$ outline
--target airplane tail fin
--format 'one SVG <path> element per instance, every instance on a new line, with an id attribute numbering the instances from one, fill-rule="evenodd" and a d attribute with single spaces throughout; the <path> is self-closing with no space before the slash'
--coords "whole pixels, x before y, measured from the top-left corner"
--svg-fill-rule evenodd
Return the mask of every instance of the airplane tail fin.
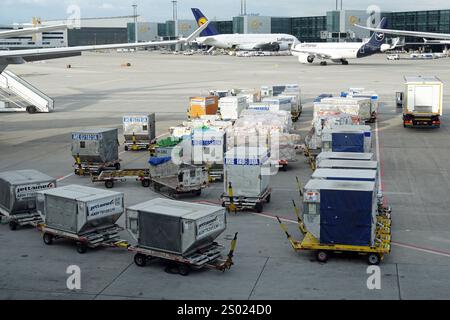
<path id="1" fill-rule="evenodd" d="M 373 46 L 376 47 L 381 47 L 382 45 L 385 41 L 385 33 L 375 32 L 370 39 L 368 43 L 368 44 Z M 380 22 L 377 28 L 378 29 L 386 29 L 387 27 L 387 18 L 384 17 Z"/>
<path id="2" fill-rule="evenodd" d="M 207 22 L 208 20 L 205 16 L 201 11 L 200 9 L 196 8 L 192 8 L 192 11 L 197 22 L 198 26 L 201 26 Z M 208 27 L 200 34 L 201 37 L 218 35 L 219 33 L 215 27 L 210 23 Z"/>

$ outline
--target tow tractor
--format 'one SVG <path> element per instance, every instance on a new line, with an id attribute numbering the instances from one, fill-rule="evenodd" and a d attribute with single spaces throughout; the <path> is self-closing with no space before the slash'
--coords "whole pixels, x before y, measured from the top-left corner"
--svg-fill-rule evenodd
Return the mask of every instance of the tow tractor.
<path id="1" fill-rule="evenodd" d="M 218 270 L 224 272 L 230 269 L 234 265 L 233 260 L 234 252 L 237 245 L 237 237 L 238 233 L 236 233 L 231 243 L 230 251 L 225 259 L 222 254 L 224 247 L 216 243 L 186 256 L 179 255 L 158 250 L 144 248 L 137 246 L 132 246 L 128 247 L 128 250 L 135 253 L 134 260 L 135 264 L 140 267 L 145 267 L 149 261 L 156 259 L 160 259 L 175 265 L 178 270 L 178 273 L 184 276 L 188 276 L 191 270 L 199 270 L 204 268 Z M 173 266 L 168 266 L 165 272 L 172 273 Z"/>

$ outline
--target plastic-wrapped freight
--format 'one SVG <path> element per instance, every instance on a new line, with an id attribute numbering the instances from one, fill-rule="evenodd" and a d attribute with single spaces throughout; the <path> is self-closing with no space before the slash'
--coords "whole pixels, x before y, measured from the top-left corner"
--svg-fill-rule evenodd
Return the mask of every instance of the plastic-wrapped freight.
<path id="1" fill-rule="evenodd" d="M 113 226 L 124 212 L 124 197 L 123 193 L 115 192 L 99 189 L 75 185 L 67 186 L 38 192 L 37 197 L 37 209 L 47 227 L 75 234 L 80 235 L 97 230 Z"/>
<path id="2" fill-rule="evenodd" d="M 233 189 L 233 195 L 236 197 L 258 197 L 268 190 L 270 185 L 270 159 L 269 151 L 263 148 L 245 147 L 238 147 L 232 149 L 225 154 L 225 160 L 224 194 L 228 194 L 228 189 L 230 185 Z"/>
<path id="3" fill-rule="evenodd" d="M 118 150 L 119 146 L 118 137 L 118 129 L 85 129 L 87 130 L 82 130 L 72 133 L 72 144 L 71 148 L 72 152 L 72 156 L 76 159 L 78 154 L 82 163 L 106 163 L 119 160 L 119 154 Z"/>
<path id="4" fill-rule="evenodd" d="M 123 133 L 126 141 L 128 142 L 132 141 L 134 135 L 136 139 L 140 142 L 149 143 L 156 138 L 155 123 L 155 113 L 152 114 L 128 114 L 123 117 Z"/>
<path id="5" fill-rule="evenodd" d="M 372 134 L 370 126 L 338 126 L 331 129 L 324 129 L 322 136 L 322 151 L 343 152 L 354 152 L 358 153 L 371 152 L 372 148 Z"/>
<path id="6" fill-rule="evenodd" d="M 247 109 L 247 99 L 242 96 L 238 96 L 234 97 L 224 97 L 219 100 L 219 112 L 222 119 L 227 120 L 237 120 L 241 114 L 243 110 Z"/>
<path id="7" fill-rule="evenodd" d="M 22 170 L 18 171 L 0 172 L 0 214 L 7 216 L 11 216 L 24 213 L 32 213 L 36 211 L 36 192 L 57 187 L 56 186 L 56 179 L 35 170 Z"/>
<path id="8" fill-rule="evenodd" d="M 377 92 L 373 91 L 366 90 L 363 88 L 350 88 L 349 91 L 349 97 L 370 99 L 371 101 L 371 112 L 375 114 L 375 116 L 378 112 L 379 106 L 379 96 Z"/>
<path id="9" fill-rule="evenodd" d="M 308 182 L 304 189 L 304 201 L 303 218 L 306 228 L 323 244 L 338 245 L 369 246 L 373 246 L 375 240 L 377 207 L 377 194 L 374 182 L 321 180 L 313 179 Z"/>
<path id="10" fill-rule="evenodd" d="M 209 246 L 226 230 L 226 218 L 225 209 L 220 207 L 208 205 L 185 202 L 175 201 L 167 199 L 158 198 L 127 208 L 126 213 L 127 228 L 131 235 L 137 240 L 140 247 L 155 250 L 178 254 L 184 256 Z"/>
<path id="11" fill-rule="evenodd" d="M 335 97 L 331 98 L 326 98 L 322 99 L 320 103 L 314 103 L 314 120 L 320 113 L 329 112 L 331 113 L 336 112 L 341 113 L 345 113 L 350 115 L 359 117 L 361 120 L 366 121 L 370 120 L 372 116 L 371 107 L 372 109 L 372 104 L 370 99 L 362 98 L 354 98 Z"/>
<path id="12" fill-rule="evenodd" d="M 279 161 L 287 161 L 291 162 L 297 160 L 297 151 L 296 147 L 301 144 L 301 136 L 296 134 L 277 133 L 273 133 L 270 137 L 270 142 L 271 160 L 276 162 Z"/>
<path id="13" fill-rule="evenodd" d="M 150 173 L 151 177 L 157 178 L 158 177 L 162 177 L 173 176 L 178 174 L 179 166 L 180 165 L 173 162 L 171 157 L 153 157 L 149 159 L 150 169 Z"/>

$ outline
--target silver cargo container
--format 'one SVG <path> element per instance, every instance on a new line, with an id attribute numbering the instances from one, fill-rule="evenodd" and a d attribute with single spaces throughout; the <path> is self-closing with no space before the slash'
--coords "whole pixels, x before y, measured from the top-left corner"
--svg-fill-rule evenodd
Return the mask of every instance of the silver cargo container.
<path id="1" fill-rule="evenodd" d="M 372 153 L 362 153 L 342 152 L 322 152 L 317 156 L 316 161 L 318 163 L 323 160 L 349 160 L 366 161 L 370 161 L 374 160 L 374 154 Z"/>
<path id="2" fill-rule="evenodd" d="M 133 135 L 134 135 L 138 143 L 145 143 L 149 144 L 156 136 L 155 123 L 155 114 L 153 113 L 148 115 L 144 114 L 128 114 L 123 116 L 123 131 L 124 137 L 126 142 L 133 142 Z"/>
<path id="3" fill-rule="evenodd" d="M 366 170 L 378 170 L 378 162 L 376 161 L 370 161 L 348 160 L 332 160 L 326 159 L 321 161 L 317 164 L 317 168 L 341 169 L 345 169 Z"/>
<path id="4" fill-rule="evenodd" d="M 206 247 L 212 244 L 220 234 L 226 230 L 226 222 L 225 209 L 220 207 L 207 205 L 176 201 L 167 199 L 157 198 L 144 203 L 139 204 L 126 209 L 126 214 L 127 228 L 132 236 L 137 240 L 140 247 L 155 250 L 178 254 L 184 256 Z"/>
<path id="5" fill-rule="evenodd" d="M 71 185 L 37 193 L 37 211 L 41 216 L 46 226 L 50 228 L 78 235 L 82 235 L 93 231 L 107 228 L 113 226 L 124 212 L 124 197 L 123 193 L 115 192 L 99 189 L 75 185 Z"/>
<path id="6" fill-rule="evenodd" d="M 85 129 L 72 133 L 72 156 L 76 159 L 78 154 L 82 163 L 106 163 L 119 160 L 119 154 L 118 129 Z"/>
<path id="7" fill-rule="evenodd" d="M 39 191 L 54 188 L 56 187 L 56 179 L 35 170 L 19 170 L 21 171 L 0 172 L 0 213 L 6 216 L 11 216 L 24 213 L 32 213 L 36 211 L 36 192 Z"/>

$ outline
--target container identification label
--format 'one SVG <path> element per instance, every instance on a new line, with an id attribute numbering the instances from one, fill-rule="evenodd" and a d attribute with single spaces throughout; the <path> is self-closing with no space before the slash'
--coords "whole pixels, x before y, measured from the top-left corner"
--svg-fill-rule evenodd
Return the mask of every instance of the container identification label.
<path id="1" fill-rule="evenodd" d="M 16 198 L 18 200 L 22 200 L 27 198 L 31 198 L 35 196 L 36 196 L 36 192 L 54 188 L 56 187 L 55 183 L 51 182 L 50 183 L 34 184 L 27 185 L 17 186 L 15 190 Z"/>
<path id="2" fill-rule="evenodd" d="M 88 209 L 87 216 L 88 220 L 93 220 L 112 215 L 117 214 L 122 212 L 122 197 L 117 197 L 113 199 L 104 200 L 104 199 L 90 202 L 88 205 Z"/>
<path id="3" fill-rule="evenodd" d="M 72 140 L 81 141 L 98 141 L 102 139 L 102 134 L 89 134 L 77 133 L 73 133 L 72 136 Z"/>
<path id="4" fill-rule="evenodd" d="M 140 123 L 144 124 L 148 123 L 148 117 L 144 116 L 124 116 L 123 118 L 123 122 L 126 123 Z"/>
<path id="5" fill-rule="evenodd" d="M 221 220 L 219 216 L 214 216 L 216 217 L 208 217 L 201 219 L 197 222 L 197 237 L 200 238 L 205 237 L 214 232 L 222 227 L 223 223 L 222 218 Z"/>

